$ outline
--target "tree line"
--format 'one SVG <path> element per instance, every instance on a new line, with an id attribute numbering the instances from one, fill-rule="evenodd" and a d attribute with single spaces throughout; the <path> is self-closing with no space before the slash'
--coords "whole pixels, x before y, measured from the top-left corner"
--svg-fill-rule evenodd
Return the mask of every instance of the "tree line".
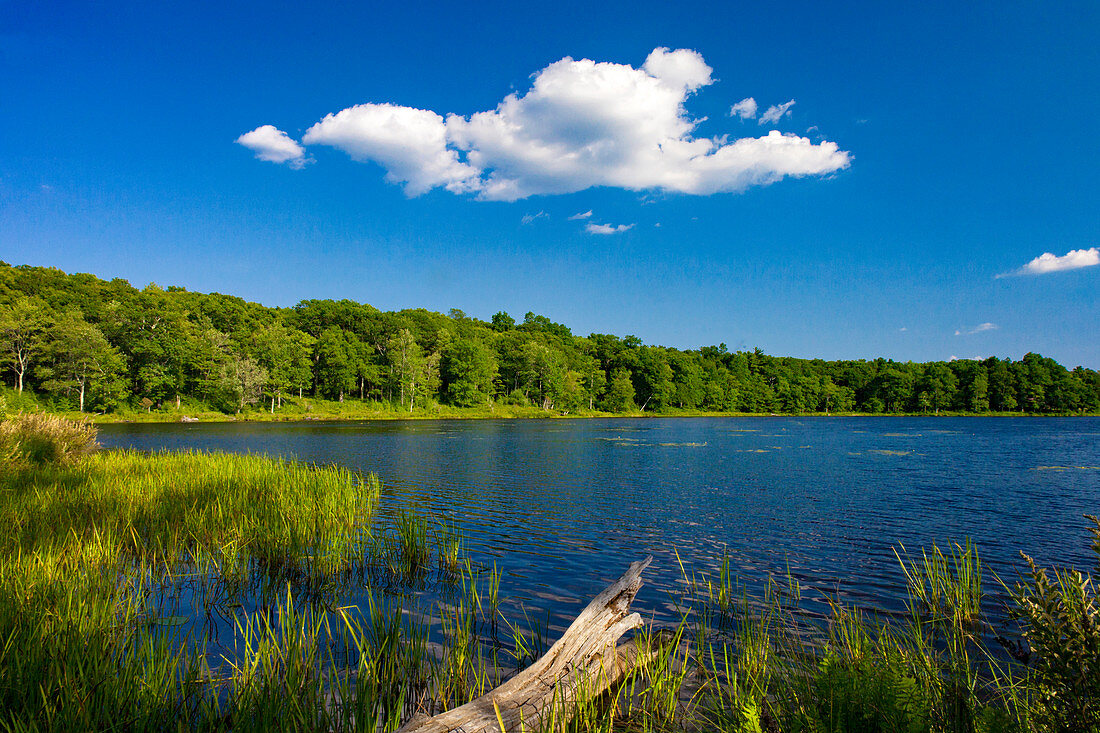
<path id="1" fill-rule="evenodd" d="M 388 313 L 350 300 L 304 300 L 292 308 L 270 308 L 232 296 L 151 285 L 139 290 L 124 280 L 0 263 L 0 366 L 13 389 L 46 395 L 58 408 L 101 412 L 197 401 L 229 413 L 259 404 L 277 411 L 287 396 L 371 400 L 409 411 L 441 404 L 460 406 L 533 405 L 555 412 L 665 413 L 686 410 L 761 413 L 852 412 L 877 413 L 997 412 L 1100 413 L 1100 372 L 1080 367 L 1072 370 L 1032 352 L 1017 361 L 992 357 L 985 360 L 918 363 L 881 359 L 831 361 L 770 356 L 759 350 L 730 352 L 724 344 L 688 350 L 646 345 L 638 337 L 595 334 L 582 337 L 544 316 L 528 312 L 520 323 L 502 311 L 485 322 L 453 308 L 447 315 L 416 308 Z"/>

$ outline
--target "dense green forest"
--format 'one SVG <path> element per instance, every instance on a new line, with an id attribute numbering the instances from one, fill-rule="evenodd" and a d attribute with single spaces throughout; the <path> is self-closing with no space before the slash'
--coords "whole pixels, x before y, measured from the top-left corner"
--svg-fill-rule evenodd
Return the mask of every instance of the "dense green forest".
<path id="1" fill-rule="evenodd" d="M 261 407 L 277 412 L 287 396 L 370 401 L 409 411 L 443 405 L 462 407 L 534 406 L 560 414 L 596 411 L 615 413 L 701 411 L 759 413 L 853 412 L 876 413 L 995 412 L 1076 413 L 1100 411 L 1100 372 L 1080 367 L 1070 370 L 1033 352 L 1016 361 L 991 357 L 983 361 L 904 363 L 884 359 L 828 361 L 769 356 L 758 350 L 729 352 L 724 344 L 689 350 L 644 345 L 637 337 L 594 334 L 582 338 L 544 316 L 528 313 L 520 323 L 502 311 L 486 322 L 453 309 L 446 315 L 419 309 L 386 312 L 348 300 L 306 300 L 291 308 L 270 308 L 232 296 L 151 285 L 139 290 L 120 278 L 108 282 L 88 274 L 67 274 L 57 269 L 0 264 L 0 366 L 15 391 L 34 391 L 54 409 L 104 412 L 200 404 L 228 413 Z"/>

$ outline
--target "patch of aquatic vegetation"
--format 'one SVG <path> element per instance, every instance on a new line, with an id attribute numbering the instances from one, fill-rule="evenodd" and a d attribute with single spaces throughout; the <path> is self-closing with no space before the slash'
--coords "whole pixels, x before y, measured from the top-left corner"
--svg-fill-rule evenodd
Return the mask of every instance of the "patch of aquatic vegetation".
<path id="1" fill-rule="evenodd" d="M 901 437 L 910 438 L 923 437 L 921 433 L 882 433 L 880 437 Z"/>
<path id="2" fill-rule="evenodd" d="M 1100 466 L 1039 466 L 1029 470 L 1042 471 L 1073 471 L 1077 470 L 1092 471 L 1100 471 Z"/>
<path id="3" fill-rule="evenodd" d="M 640 447 L 650 445 L 650 443 L 640 440 L 642 439 L 620 436 L 614 437 L 597 437 L 596 440 L 603 441 L 615 446 L 624 447 Z"/>
<path id="4" fill-rule="evenodd" d="M 899 456 L 904 456 L 913 454 L 913 450 L 902 450 L 880 449 L 869 449 L 865 452 L 878 455 Z"/>
<path id="5" fill-rule="evenodd" d="M 667 442 L 665 443 L 659 443 L 658 446 L 669 447 L 706 447 L 709 443 L 705 442 L 700 443 L 696 442 Z"/>

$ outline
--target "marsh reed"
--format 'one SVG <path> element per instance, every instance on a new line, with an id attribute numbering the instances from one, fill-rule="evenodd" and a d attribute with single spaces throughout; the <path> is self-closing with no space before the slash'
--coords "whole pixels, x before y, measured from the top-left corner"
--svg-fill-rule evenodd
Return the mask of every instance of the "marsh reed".
<path id="1" fill-rule="evenodd" d="M 546 621 L 508 618 L 501 612 L 500 572 L 474 564 L 456 527 L 406 509 L 380 521 L 380 483 L 372 476 L 255 456 L 179 453 L 95 452 L 92 427 L 19 415 L 0 426 L 0 730 L 234 730 L 393 731 L 416 713 L 433 714 L 477 698 L 538 658 L 549 644 Z M 801 612 L 802 590 L 791 577 L 770 578 L 761 597 L 750 597 L 726 559 L 712 572 L 681 561 L 680 623 L 670 629 L 644 628 L 625 681 L 615 691 L 572 701 L 572 716 L 548 716 L 544 731 L 969 731 L 1100 731 L 1100 615 L 1090 574 L 1034 567 L 1008 590 L 1020 636 L 991 645 L 978 551 L 965 545 L 896 553 L 908 585 L 907 614 L 884 619 L 833 600 L 824 618 Z M 410 602 L 428 586 L 437 600 L 427 611 Z M 1094 546 L 1100 570 L 1100 524 L 1093 519 Z"/>

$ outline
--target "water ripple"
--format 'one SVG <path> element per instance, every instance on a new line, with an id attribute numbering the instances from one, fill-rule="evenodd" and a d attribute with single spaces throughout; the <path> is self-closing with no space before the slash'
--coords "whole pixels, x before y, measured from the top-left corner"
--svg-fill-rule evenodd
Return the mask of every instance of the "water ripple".
<path id="1" fill-rule="evenodd" d="M 891 614 L 904 608 L 904 579 L 893 550 L 973 540 L 986 566 L 1011 583 L 1020 569 L 1019 550 L 1027 551 L 1043 565 L 1091 567 L 1084 514 L 1100 512 L 1100 418 L 986 419 L 916 418 L 695 418 L 634 420 L 397 422 L 253 424 L 115 425 L 101 427 L 101 442 L 110 446 L 266 453 L 378 473 L 384 485 L 384 507 L 408 506 L 453 520 L 466 531 L 474 558 L 504 570 L 500 593 L 513 613 L 549 613 L 553 628 L 561 626 L 630 562 L 651 553 L 656 557 L 636 606 L 644 615 L 673 620 L 669 596 L 680 587 L 680 562 L 713 576 L 726 556 L 751 590 L 761 588 L 769 574 L 790 575 L 806 588 Z"/>

